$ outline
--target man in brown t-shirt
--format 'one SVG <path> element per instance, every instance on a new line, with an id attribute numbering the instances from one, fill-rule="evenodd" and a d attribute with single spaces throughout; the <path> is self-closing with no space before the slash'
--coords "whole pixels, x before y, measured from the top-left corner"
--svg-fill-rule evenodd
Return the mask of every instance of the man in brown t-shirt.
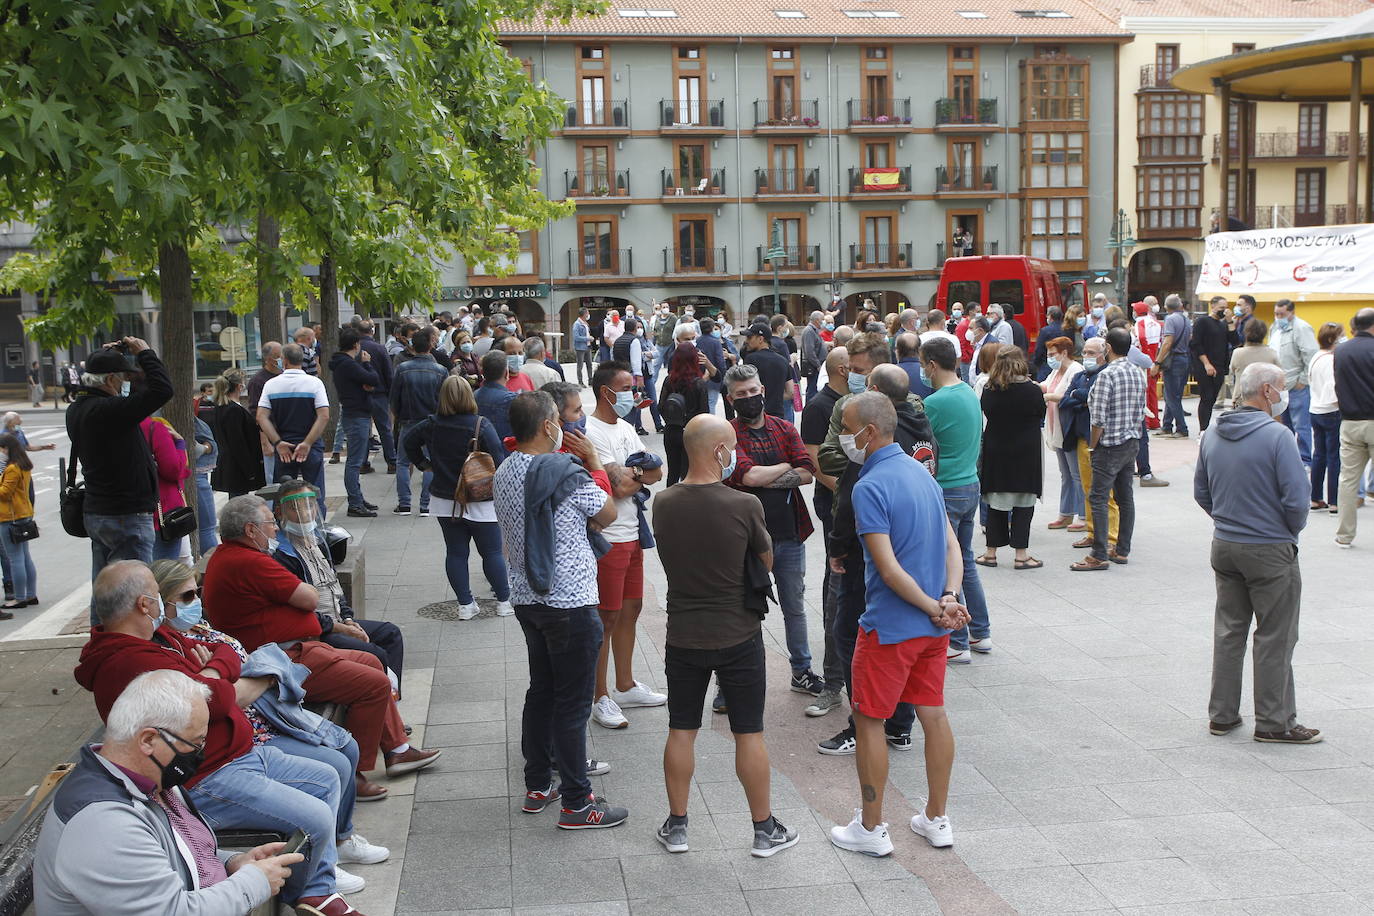
<path id="1" fill-rule="evenodd" d="M 655 496 L 653 518 L 654 535 L 668 582 L 665 669 L 668 685 L 669 733 L 663 758 L 670 811 L 656 838 L 671 852 L 687 852 L 687 804 L 694 767 L 694 745 L 711 676 L 715 674 L 727 705 L 731 730 L 735 738 L 737 766 L 754 822 L 753 856 L 766 857 L 797 843 L 798 833 L 783 826 L 771 814 L 769 760 L 762 733 L 767 674 L 759 616 L 746 607 L 746 559 L 753 553 L 771 570 L 772 548 L 760 501 L 750 494 L 731 489 L 721 482 L 736 466 L 736 434 L 728 422 L 709 414 L 693 418 L 684 429 L 683 443 L 690 469 L 681 482 Z M 711 561 L 704 561 L 704 544 L 712 544 Z"/>

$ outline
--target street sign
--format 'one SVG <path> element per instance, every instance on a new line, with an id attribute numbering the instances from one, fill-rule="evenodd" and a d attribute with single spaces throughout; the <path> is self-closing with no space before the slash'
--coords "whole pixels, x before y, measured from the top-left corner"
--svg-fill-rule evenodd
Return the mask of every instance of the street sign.
<path id="1" fill-rule="evenodd" d="M 224 327 L 218 337 L 223 353 L 223 357 L 236 366 L 239 361 L 246 359 L 245 340 L 244 330 L 235 326 Z"/>

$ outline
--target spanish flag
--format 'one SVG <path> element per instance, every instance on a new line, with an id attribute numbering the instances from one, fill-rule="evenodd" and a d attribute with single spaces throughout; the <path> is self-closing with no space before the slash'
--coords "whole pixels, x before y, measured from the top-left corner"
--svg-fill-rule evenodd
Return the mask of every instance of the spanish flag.
<path id="1" fill-rule="evenodd" d="M 895 167 L 887 168 L 864 168 L 863 173 L 863 190 L 889 190 L 894 188 L 899 184 L 900 176 L 900 169 Z"/>

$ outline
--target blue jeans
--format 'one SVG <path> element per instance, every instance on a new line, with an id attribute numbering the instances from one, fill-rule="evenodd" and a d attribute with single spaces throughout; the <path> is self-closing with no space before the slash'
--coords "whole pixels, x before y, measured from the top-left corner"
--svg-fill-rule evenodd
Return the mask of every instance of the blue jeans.
<path id="1" fill-rule="evenodd" d="M 446 547 L 445 566 L 449 581 L 460 604 L 468 604 L 474 601 L 469 578 L 469 541 L 475 542 L 483 564 L 483 571 L 498 601 L 507 601 L 510 597 L 509 578 L 499 524 L 494 522 L 477 522 L 460 517 L 450 518 L 442 517 L 438 519 Z"/>
<path id="2" fill-rule="evenodd" d="M 812 662 L 808 641 L 806 616 L 804 600 L 805 552 L 804 544 L 799 539 L 773 541 L 773 575 L 777 587 L 779 602 L 784 619 L 786 641 L 793 673 L 800 674 L 810 670 Z"/>
<path id="3" fill-rule="evenodd" d="M 258 746 L 214 772 L 188 792 L 212 830 L 244 829 L 269 830 L 289 836 L 298 829 L 305 831 L 310 842 L 302 851 L 308 858 L 294 867 L 281 892 L 282 901 L 292 905 L 303 896 L 326 896 L 334 892 L 334 871 L 337 860 L 335 837 L 337 813 L 341 797 L 340 778 L 332 766 L 304 757 L 293 756 L 271 746 Z"/>
<path id="4" fill-rule="evenodd" d="M 8 554 L 5 550 L 0 550 L 0 575 L 3 579 L 4 594 L 7 601 L 14 598 L 13 583 L 11 575 L 11 568 Z"/>
<path id="5" fill-rule="evenodd" d="M 179 538 L 172 542 L 165 541 L 159 536 L 155 536 L 153 544 L 153 555 L 154 561 L 164 559 L 178 560 L 187 554 L 189 550 L 183 552 L 184 538 Z"/>
<path id="6" fill-rule="evenodd" d="M 351 739 L 340 749 L 315 744 L 274 732 L 266 744 L 291 756 L 305 758 L 322 763 L 334 769 L 340 780 L 340 796 L 335 820 L 336 841 L 343 841 L 353 834 L 352 816 L 355 805 L 357 784 L 354 777 L 357 771 L 359 753 L 356 740 Z"/>
<path id="7" fill-rule="evenodd" d="M 152 512 L 123 515 L 100 515 L 87 512 L 83 517 L 91 544 L 92 560 L 92 581 L 106 565 L 117 560 L 135 559 L 151 565 L 154 557 L 154 543 L 156 539 Z M 93 627 L 100 622 L 92 611 L 90 620 Z"/>
<path id="8" fill-rule="evenodd" d="M 216 514 L 214 492 L 210 484 L 210 474 L 197 472 L 197 497 L 198 545 L 202 555 L 218 545 Z"/>
<path id="9" fill-rule="evenodd" d="M 374 391 L 369 394 L 372 420 L 376 428 L 381 445 L 384 459 L 389 465 L 395 463 L 397 454 L 396 441 L 392 434 L 392 430 L 389 398 L 386 393 L 378 393 Z"/>
<path id="10" fill-rule="evenodd" d="M 1089 507 L 1093 514 L 1093 537 L 1092 556 L 1103 561 L 1108 560 L 1109 512 L 1109 497 L 1115 497 L 1119 513 L 1119 531 L 1114 550 L 1122 557 L 1128 557 L 1131 550 L 1135 513 L 1132 471 L 1138 448 L 1138 440 L 1128 439 L 1119 444 L 1110 446 L 1100 444 L 1091 452 L 1092 480 Z"/>
<path id="11" fill-rule="evenodd" d="M 1139 452 L 1136 458 L 1136 473 L 1141 476 L 1152 475 L 1149 453 L 1149 432 L 1147 422 L 1142 420 Z"/>
<path id="12" fill-rule="evenodd" d="M 516 616 L 526 639 L 530 679 L 522 715 L 521 746 L 525 761 L 524 774 L 526 790 L 547 790 L 555 768 L 561 777 L 560 791 L 564 807 L 575 810 L 585 807 L 591 789 L 586 770 L 586 732 L 595 684 L 596 665 L 604 631 L 595 606 L 565 609 L 536 604 L 516 606 Z"/>
<path id="13" fill-rule="evenodd" d="M 1311 468 L 1311 500 L 1315 502 L 1322 501 L 1323 482 L 1325 484 L 1327 497 L 1325 501 L 1330 505 L 1336 505 L 1341 464 L 1340 457 L 1340 434 L 1341 416 L 1339 411 L 1320 414 L 1309 414 L 1314 436 L 1314 447 Z"/>
<path id="14" fill-rule="evenodd" d="M 1289 389 L 1289 405 L 1281 417 L 1283 423 L 1295 434 L 1300 455 L 1304 464 L 1311 466 L 1313 439 L 1310 409 L 1311 393 L 1310 386 L 1297 389 Z"/>
<path id="15" fill-rule="evenodd" d="M 708 404 L 708 412 L 712 414 L 716 414 L 716 410 L 720 397 L 721 387 L 720 383 L 709 381 L 707 382 Z"/>
<path id="16" fill-rule="evenodd" d="M 1165 400 L 1166 404 L 1162 424 L 1164 430 L 1187 434 L 1188 430 L 1182 403 L 1182 398 L 1189 372 L 1189 360 L 1186 355 L 1170 355 L 1163 371 Z"/>
<path id="17" fill-rule="evenodd" d="M 817 394 L 818 388 L 819 369 L 808 374 L 804 377 L 806 382 L 806 388 L 804 400 L 804 404 L 808 404 L 813 397 Z"/>
<path id="18" fill-rule="evenodd" d="M 980 503 L 980 491 L 978 482 L 963 486 L 947 488 L 943 491 L 947 516 L 958 540 L 963 564 L 962 597 L 971 618 L 970 624 L 950 634 L 950 647 L 954 650 L 967 650 L 970 637 L 980 639 L 990 636 L 990 621 L 985 597 L 974 560 L 972 548 L 972 538 Z"/>
<path id="19" fill-rule="evenodd" d="M 1083 517 L 1085 512 L 1085 500 L 1075 451 L 1059 448 L 1054 450 L 1057 458 L 1061 481 L 1059 505 L 1060 516 L 1072 516 Z"/>
<path id="20" fill-rule="evenodd" d="M 396 466 L 396 482 L 398 505 L 403 506 L 411 506 L 411 462 L 407 455 L 402 451 L 397 453 L 395 460 Z M 419 504 L 421 510 L 428 509 L 433 475 L 433 471 L 424 471 L 422 475 L 422 483 Z M 409 427 L 421 421 L 399 421 L 398 432 L 398 439 L 403 438 Z"/>
<path id="21" fill-rule="evenodd" d="M 344 483 L 347 496 L 347 503 L 350 508 L 362 508 L 365 502 L 360 483 L 360 469 L 366 461 L 369 453 L 368 440 L 372 425 L 371 415 L 346 414 L 340 418 L 339 429 L 346 437 L 347 449 L 344 473 Z"/>
<path id="22" fill-rule="evenodd" d="M 305 460 L 300 462 L 284 462 L 280 460 L 274 461 L 274 476 L 267 477 L 268 481 L 276 482 L 297 477 L 312 485 L 316 489 L 319 514 L 320 519 L 326 518 L 328 513 L 325 504 L 324 455 L 322 442 L 317 441 L 311 448 Z"/>
<path id="23" fill-rule="evenodd" d="M 671 370 L 671 367 L 668 361 L 671 353 L 675 352 L 675 344 L 669 345 L 656 347 L 657 354 L 657 358 L 655 362 L 654 373 L 655 382 L 659 371 Z"/>
<path id="24" fill-rule="evenodd" d="M 10 566 L 15 599 L 20 601 L 36 598 L 36 571 L 31 557 L 28 540 L 15 543 L 10 536 L 14 526 L 13 521 L 0 522 L 0 540 L 3 544 L 3 549 Z"/>

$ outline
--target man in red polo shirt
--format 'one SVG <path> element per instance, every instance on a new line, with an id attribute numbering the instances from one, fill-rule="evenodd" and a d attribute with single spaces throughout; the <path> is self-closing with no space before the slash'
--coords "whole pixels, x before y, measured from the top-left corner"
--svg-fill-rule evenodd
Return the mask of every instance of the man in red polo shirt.
<path id="1" fill-rule="evenodd" d="M 212 554 L 205 573 L 203 599 L 206 616 L 215 627 L 238 638 L 249 652 L 270 641 L 278 644 L 290 658 L 313 672 L 303 684 L 308 700 L 348 706 L 345 725 L 359 743 L 358 796 L 361 801 L 383 791 L 360 775 L 375 768 L 377 748 L 383 749 L 387 775 L 394 777 L 430 766 L 442 754 L 439 750 L 428 751 L 408 745 L 403 722 L 393 698 L 390 681 L 375 656 L 365 652 L 334 648 L 319 640 L 321 629 L 315 612 L 319 593 L 270 557 L 277 528 L 269 503 L 252 493 L 229 500 L 218 518 L 222 544 Z"/>

